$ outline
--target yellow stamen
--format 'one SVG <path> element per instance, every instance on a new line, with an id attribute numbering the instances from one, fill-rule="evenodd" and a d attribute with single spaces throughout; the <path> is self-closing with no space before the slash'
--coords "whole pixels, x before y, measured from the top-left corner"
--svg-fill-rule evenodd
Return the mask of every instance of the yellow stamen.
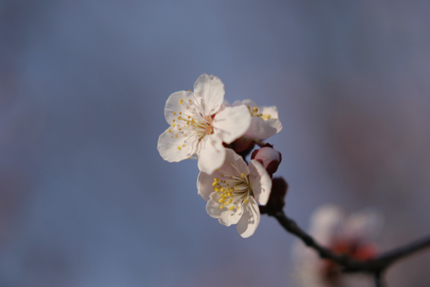
<path id="1" fill-rule="evenodd" d="M 232 207 L 229 207 L 229 211 L 233 210 L 234 208 L 234 206 L 230 206 Z"/>
<path id="2" fill-rule="evenodd" d="M 181 150 L 181 147 L 180 146 L 176 147 L 179 149 L 177 150 Z"/>
<path id="3" fill-rule="evenodd" d="M 172 132 L 169 128 L 168 131 L 169 133 L 173 133 Z"/>
<path id="4" fill-rule="evenodd" d="M 174 123 L 173 122 L 172 127 L 175 127 L 177 125 Z"/>
<path id="5" fill-rule="evenodd" d="M 182 104 L 183 103 L 183 99 L 181 98 L 179 102 L 179 104 Z"/>

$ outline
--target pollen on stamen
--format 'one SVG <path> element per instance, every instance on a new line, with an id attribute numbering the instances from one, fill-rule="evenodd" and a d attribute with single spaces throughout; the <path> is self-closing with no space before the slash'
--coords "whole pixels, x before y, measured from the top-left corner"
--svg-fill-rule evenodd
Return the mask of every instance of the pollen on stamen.
<path id="1" fill-rule="evenodd" d="M 229 211 L 233 210 L 234 208 L 234 206 L 230 206 L 232 207 L 229 207 Z"/>
<path id="2" fill-rule="evenodd" d="M 245 174 L 243 173 L 241 173 L 241 177 L 244 178 L 245 178 Z"/>
<path id="3" fill-rule="evenodd" d="M 183 103 L 183 99 L 181 98 L 179 102 L 179 104 L 182 104 Z"/>
<path id="4" fill-rule="evenodd" d="M 255 112 L 259 111 L 258 110 L 258 108 L 254 107 L 253 110 Z"/>
<path id="5" fill-rule="evenodd" d="M 176 148 L 179 150 L 181 150 L 181 147 L 179 146 Z"/>
<path id="6" fill-rule="evenodd" d="M 223 209 L 224 206 L 222 205 L 221 204 L 220 209 Z"/>
<path id="7" fill-rule="evenodd" d="M 172 127 L 175 127 L 177 125 L 174 123 L 173 122 Z"/>
<path id="8" fill-rule="evenodd" d="M 176 115 L 176 112 L 172 113 L 175 115 Z"/>
<path id="9" fill-rule="evenodd" d="M 178 136 L 178 134 L 175 134 L 176 139 Z"/>
<path id="10" fill-rule="evenodd" d="M 173 133 L 172 132 L 169 128 L 168 131 L 169 133 Z"/>
<path id="11" fill-rule="evenodd" d="M 189 89 L 189 92 L 191 92 L 191 89 Z M 189 101 L 191 101 L 190 99 Z"/>

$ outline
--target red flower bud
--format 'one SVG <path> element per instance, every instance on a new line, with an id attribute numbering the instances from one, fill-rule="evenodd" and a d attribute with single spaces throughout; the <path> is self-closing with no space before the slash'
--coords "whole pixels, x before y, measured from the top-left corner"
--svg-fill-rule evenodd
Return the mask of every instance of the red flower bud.
<path id="1" fill-rule="evenodd" d="M 256 150 L 252 153 L 251 158 L 257 160 L 260 164 L 264 165 L 263 166 L 269 174 L 271 176 L 276 172 L 280 163 L 282 159 L 282 156 L 280 152 L 274 149 L 271 145 L 267 144 L 266 145 L 266 146 Z"/>

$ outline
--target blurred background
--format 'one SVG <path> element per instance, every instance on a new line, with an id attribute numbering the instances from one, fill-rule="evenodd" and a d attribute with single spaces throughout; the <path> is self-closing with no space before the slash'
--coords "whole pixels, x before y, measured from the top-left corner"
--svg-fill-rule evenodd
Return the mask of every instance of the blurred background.
<path id="1" fill-rule="evenodd" d="M 231 286 L 295 286 L 291 249 L 295 238 L 283 231 L 274 219 L 263 216 L 256 234 L 243 240 L 233 227 L 226 228 L 206 214 L 204 201 L 198 196 L 195 184 L 198 172 L 195 160 L 172 164 L 163 161 L 156 149 L 158 136 L 168 127 L 163 115 L 166 98 L 175 91 L 192 89 L 194 81 L 203 73 L 214 74 L 225 83 L 227 101 L 251 98 L 262 105 L 277 105 L 284 130 L 269 140 L 284 156 L 277 174 L 285 177 L 290 185 L 285 212 L 306 229 L 311 212 L 321 204 L 336 203 L 351 211 L 373 206 L 385 215 L 385 225 L 377 241 L 384 251 L 428 234 L 430 226 L 430 96 L 430 1 L 315 1 L 311 0 L 245 1 L 60 0 L 1 0 L 0 5 L 0 287 L 38 287 Z M 430 254 L 422 253 L 396 264 L 386 275 L 390 286 L 428 286 Z"/>

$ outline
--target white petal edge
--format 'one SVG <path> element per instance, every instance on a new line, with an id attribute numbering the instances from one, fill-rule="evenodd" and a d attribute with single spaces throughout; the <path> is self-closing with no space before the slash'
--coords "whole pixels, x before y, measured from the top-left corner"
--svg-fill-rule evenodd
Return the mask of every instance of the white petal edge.
<path id="1" fill-rule="evenodd" d="M 250 126 L 248 130 L 246 131 L 245 136 L 250 138 L 259 139 L 266 139 L 276 134 L 277 132 L 277 127 L 272 127 L 270 124 L 275 122 L 271 120 L 265 121 L 261 118 L 259 117 L 252 117 Z"/>
<path id="2" fill-rule="evenodd" d="M 244 208 L 243 214 L 237 225 L 237 230 L 240 235 L 244 238 L 247 238 L 254 234 L 257 227 L 258 227 L 260 220 L 260 215 L 259 208 L 254 198 L 250 197 L 250 199 L 248 203 L 243 205 L 243 210 Z"/>
<path id="3" fill-rule="evenodd" d="M 194 93 L 197 95 L 202 97 L 204 105 L 205 111 L 205 115 L 212 115 L 220 109 L 222 104 L 224 100 L 225 90 L 224 85 L 221 80 L 217 77 L 212 75 L 202 74 L 196 81 L 194 85 Z"/>
<path id="4" fill-rule="evenodd" d="M 160 135 L 158 141 L 157 148 L 159 152 L 161 157 L 165 160 L 169 162 L 178 162 L 188 158 L 192 156 L 196 151 L 196 147 L 197 141 L 189 142 L 183 146 L 185 141 L 191 137 L 186 138 L 182 136 L 176 137 L 174 136 L 174 132 L 168 132 L 173 130 L 169 128 Z M 180 148 L 179 150 L 178 145 Z"/>
<path id="5" fill-rule="evenodd" d="M 178 117 L 180 112 L 184 114 L 188 112 L 185 105 L 180 104 L 181 98 L 184 102 L 188 102 L 189 99 L 193 100 L 193 94 L 192 92 L 184 91 L 180 91 L 174 93 L 170 95 L 166 102 L 164 112 L 165 118 L 168 124 L 171 125 L 173 120 L 174 119 Z"/>
<path id="6" fill-rule="evenodd" d="M 234 107 L 226 107 L 220 112 L 216 114 L 213 123 L 214 128 L 218 134 L 219 134 L 223 141 L 229 144 L 246 133 L 251 123 L 251 117 L 248 108 L 244 105 Z"/>
<path id="7" fill-rule="evenodd" d="M 197 154 L 198 160 L 198 166 L 199 170 L 205 173 L 210 175 L 224 163 L 225 157 L 225 149 L 220 138 L 212 134 L 205 137 L 200 141 Z"/>
<path id="8" fill-rule="evenodd" d="M 213 191 L 210 195 L 210 199 L 207 201 L 206 208 L 207 213 L 213 218 L 218 218 L 221 216 L 222 210 L 221 211 L 220 206 L 221 204 L 217 201 L 220 199 L 220 195 L 218 193 L 214 192 Z"/>
<path id="9" fill-rule="evenodd" d="M 220 178 L 221 173 L 216 171 L 215 171 L 210 175 L 203 172 L 200 172 L 197 179 L 197 185 L 198 193 L 205 201 L 209 201 L 210 195 L 214 190 L 213 189 L 212 183 L 214 182 L 214 178 L 216 177 Z"/>
<path id="10" fill-rule="evenodd" d="M 271 191 L 272 185 L 272 181 L 269 175 L 266 170 L 259 162 L 255 160 L 251 160 L 249 167 L 250 172 L 249 177 L 254 196 L 257 202 L 261 205 L 266 205 L 268 201 Z"/>

